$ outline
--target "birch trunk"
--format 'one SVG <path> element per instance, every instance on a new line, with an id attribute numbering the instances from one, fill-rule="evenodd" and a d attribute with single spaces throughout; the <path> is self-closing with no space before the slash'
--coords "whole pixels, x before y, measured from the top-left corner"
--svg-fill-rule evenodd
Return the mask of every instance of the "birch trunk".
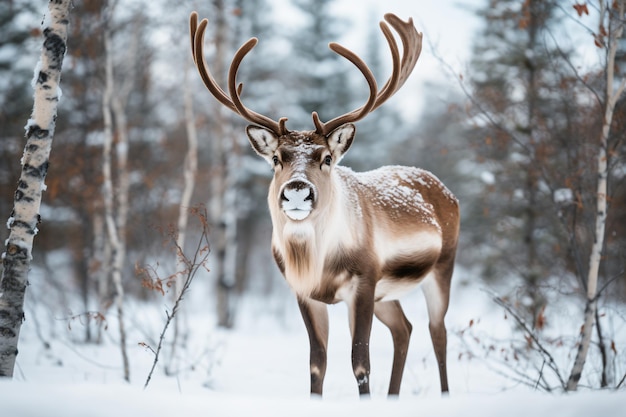
<path id="1" fill-rule="evenodd" d="M 100 313 L 104 314 L 110 306 L 110 269 L 106 262 L 111 258 L 111 254 L 109 242 L 106 238 L 106 232 L 103 215 L 100 213 L 95 213 L 93 223 L 93 233 L 94 239 L 93 246 L 98 257 L 96 261 L 100 263 L 96 276 L 98 304 Z M 103 324 L 101 321 L 97 327 L 96 343 L 99 344 L 102 342 L 103 334 Z"/>
<path id="2" fill-rule="evenodd" d="M 60 92 L 59 85 L 63 60 L 65 54 L 69 19 L 70 0 L 55 0 L 49 2 L 48 10 L 43 25 L 44 42 L 39 62 L 35 71 L 34 88 L 34 103 L 31 117 L 26 126 L 27 141 L 22 159 L 22 171 L 15 194 L 13 211 L 7 223 L 10 230 L 6 251 L 2 256 L 3 268 L 0 284 L 0 377 L 12 377 L 18 351 L 17 346 L 22 322 L 24 318 L 24 299 L 32 254 L 33 242 L 37 229 L 42 193 L 45 189 L 44 181 L 47 173 Z"/>
<path id="3" fill-rule="evenodd" d="M 176 272 L 174 284 L 174 302 L 182 296 L 185 274 L 177 274 L 188 268 L 184 259 L 184 253 L 187 227 L 191 200 L 195 186 L 195 179 L 197 172 L 197 153 L 198 141 L 193 104 L 193 94 L 189 77 L 190 61 L 188 60 L 184 72 L 184 100 L 185 122 L 188 145 L 188 148 L 184 164 L 184 186 L 180 204 L 177 225 L 178 232 L 176 242 L 180 252 L 176 254 Z M 166 365 L 166 373 L 171 374 L 175 373 L 177 368 L 176 357 L 176 350 L 182 330 L 184 315 L 179 314 L 174 317 L 174 329 L 169 359 Z"/>
<path id="4" fill-rule="evenodd" d="M 107 61 L 107 70 L 105 83 L 111 88 L 107 96 L 108 104 L 108 109 L 102 111 L 112 112 L 108 115 L 108 125 L 111 132 L 111 137 L 109 153 L 109 164 L 111 164 L 112 139 L 114 131 L 117 139 L 115 146 L 117 182 L 116 186 L 111 178 L 110 189 L 112 193 L 111 202 L 111 211 L 116 229 L 117 241 L 115 249 L 112 248 L 111 239 L 104 239 L 103 254 L 105 261 L 102 268 L 103 272 L 98 287 L 102 296 L 100 304 L 103 312 L 108 308 L 109 298 L 108 290 L 109 280 L 113 281 L 115 277 L 113 271 L 116 267 L 120 272 L 120 283 L 113 282 L 116 295 L 123 294 L 121 275 L 126 257 L 126 235 L 129 206 L 129 196 L 130 184 L 128 164 L 129 139 L 126 112 L 127 103 L 133 84 L 136 60 L 134 59 L 138 54 L 138 40 L 141 28 L 136 25 L 133 35 L 126 44 L 125 54 L 122 59 L 123 65 L 120 72 L 124 74 L 124 79 L 119 86 L 115 82 L 113 63 L 113 52 L 111 46 L 111 35 L 108 26 L 105 32 Z M 106 220 L 105 212 L 105 226 L 108 237 L 111 222 Z M 119 311 L 119 300 L 115 298 L 116 307 Z M 109 13 L 112 17 L 114 4 Z M 121 331 L 125 328 L 121 322 Z"/>
<path id="5" fill-rule="evenodd" d="M 177 225 L 178 229 L 177 242 L 178 247 L 184 250 L 190 205 L 195 186 L 195 179 L 197 172 L 197 154 L 198 140 L 193 103 L 193 94 L 189 80 L 189 64 L 185 68 L 184 91 L 184 99 L 185 121 L 186 131 L 188 143 L 188 148 L 184 164 L 184 186 L 180 204 Z M 177 272 L 181 268 L 185 268 L 186 264 L 182 253 L 177 253 Z M 175 295 L 177 299 L 180 295 L 183 287 L 181 280 L 176 280 L 175 289 L 176 287 Z"/>
<path id="6" fill-rule="evenodd" d="M 237 271 L 238 249 L 238 243 L 237 239 L 238 231 L 238 222 L 237 199 L 238 192 L 237 173 L 236 166 L 239 160 L 237 150 L 231 148 L 228 158 L 227 168 L 226 187 L 223 197 L 225 209 L 222 213 L 222 220 L 221 222 L 224 226 L 224 244 L 223 275 L 220 282 L 220 289 L 223 293 L 220 298 L 221 302 L 220 311 L 221 316 L 220 321 L 224 327 L 231 328 L 234 324 L 234 319 L 236 304 Z M 235 142 L 234 138 L 231 139 Z"/>
<path id="7" fill-rule="evenodd" d="M 123 367 L 123 376 L 126 381 L 130 380 L 129 364 L 126 346 L 126 337 L 124 315 L 124 291 L 122 279 L 122 272 L 125 255 L 125 245 L 118 226 L 115 214 L 114 193 L 112 174 L 113 123 L 111 110 L 113 105 L 113 93 L 114 89 L 113 66 L 110 30 L 107 25 L 104 32 L 105 64 L 105 86 L 103 97 L 104 140 L 103 151 L 103 177 L 104 193 L 105 223 L 112 253 L 111 275 L 115 290 L 115 304 L 118 316 L 118 322 L 120 337 L 120 345 Z M 122 152 L 123 163 L 125 167 L 125 155 Z M 118 214 L 124 211 L 123 207 Z"/>
<path id="8" fill-rule="evenodd" d="M 609 169 L 607 149 L 614 108 L 626 85 L 626 77 L 616 90 L 614 86 L 614 80 L 615 58 L 618 45 L 623 32 L 624 0 L 618 3 L 618 11 L 611 11 L 612 6 L 600 1 L 601 19 L 601 27 L 604 20 L 604 13 L 609 13 L 609 32 L 605 40 L 607 47 L 606 72 L 606 95 L 603 124 L 599 142 L 597 161 L 597 168 L 598 178 L 596 196 L 596 214 L 594 240 L 591 250 L 587 280 L 586 308 L 584 314 L 584 322 L 579 346 L 566 387 L 566 391 L 576 391 L 580 380 L 586 360 L 591 340 L 596 315 L 597 303 L 597 291 L 599 271 L 602 258 L 607 214 L 607 200 L 608 186 L 607 182 Z M 610 13 L 619 13 L 618 19 L 611 18 Z M 612 27 L 614 23 L 618 27 Z"/>
<path id="9" fill-rule="evenodd" d="M 212 126 L 212 139 L 213 173 L 211 183 L 211 194 L 210 213 L 213 226 L 211 230 L 211 245 L 215 258 L 215 267 L 211 269 L 216 274 L 215 291 L 217 308 L 218 326 L 229 328 L 233 325 L 233 293 L 235 278 L 231 273 L 233 269 L 231 260 L 234 255 L 233 237 L 236 232 L 236 226 L 231 222 L 232 212 L 235 206 L 229 206 L 226 200 L 234 196 L 228 192 L 236 184 L 232 181 L 231 160 L 234 149 L 234 142 L 231 132 L 226 128 L 228 124 L 223 107 L 219 106 L 215 111 L 216 119 Z M 226 17 L 226 6 L 223 0 L 213 0 L 213 6 L 215 11 L 214 38 L 215 49 L 214 62 L 215 75 L 219 85 L 224 85 L 222 76 L 225 72 L 228 40 L 224 39 L 229 32 Z"/>

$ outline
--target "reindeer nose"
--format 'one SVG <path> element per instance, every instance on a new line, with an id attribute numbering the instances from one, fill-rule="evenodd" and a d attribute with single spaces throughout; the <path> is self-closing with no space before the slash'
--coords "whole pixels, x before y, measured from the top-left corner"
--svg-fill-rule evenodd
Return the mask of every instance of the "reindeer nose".
<path id="1" fill-rule="evenodd" d="M 316 193 L 315 186 L 307 181 L 298 180 L 294 180 L 285 184 L 280 194 L 280 204 L 283 211 L 287 216 L 293 220 L 304 220 L 311 212 L 314 208 L 316 197 Z"/>
<path id="2" fill-rule="evenodd" d="M 308 183 L 301 181 L 292 181 L 285 186 L 281 193 L 281 201 L 288 202 L 294 199 L 298 199 L 301 201 L 313 201 L 314 197 L 314 193 L 312 187 Z"/>

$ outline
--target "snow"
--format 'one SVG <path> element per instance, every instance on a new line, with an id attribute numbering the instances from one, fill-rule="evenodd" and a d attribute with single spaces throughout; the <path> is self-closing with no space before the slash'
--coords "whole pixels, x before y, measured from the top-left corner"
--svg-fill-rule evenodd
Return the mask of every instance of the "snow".
<path id="1" fill-rule="evenodd" d="M 474 417 L 505 416 L 509 417 L 535 415 L 557 417 L 617 416 L 625 399 L 617 394 L 604 393 L 596 394 L 588 393 L 558 397 L 549 397 L 536 394 L 497 396 L 465 396 L 455 399 L 439 399 L 387 401 L 379 399 L 368 401 L 314 401 L 281 397 L 252 396 L 248 397 L 194 393 L 188 395 L 175 392 L 162 391 L 142 392 L 130 387 L 119 386 L 75 384 L 70 386 L 29 384 L 14 384 L 0 383 L 0 388 L 7 395 L 3 403 L 3 415 L 24 417 L 33 416 L 93 417 L 118 415 L 123 416 L 166 416 L 179 415 L 187 417 L 200 416 L 241 416 L 270 417 L 283 416 L 318 417 L 323 415 L 368 416 L 413 416 L 418 414 L 432 416 L 466 415 L 469 410 Z"/>
<path id="2" fill-rule="evenodd" d="M 40 300 L 36 309 L 32 307 L 33 299 L 27 300 L 26 320 L 22 328 L 17 365 L 14 380 L 0 380 L 1 415 L 10 417 L 137 416 L 304 416 L 337 415 L 380 416 L 436 416 L 467 415 L 521 417 L 532 415 L 556 417 L 597 416 L 608 417 L 622 415 L 625 402 L 624 392 L 586 391 L 570 394 L 545 394 L 520 385 L 489 370 L 482 360 L 467 360 L 465 344 L 459 336 L 471 322 L 493 337 L 509 337 L 510 326 L 489 302 L 487 294 L 477 285 L 464 280 L 465 270 L 456 279 L 451 307 L 448 315 L 450 396 L 442 398 L 439 393 L 437 371 L 427 330 L 426 313 L 421 291 L 413 292 L 402 301 L 407 315 L 414 326 L 401 393 L 399 399 L 385 399 L 393 350 L 388 330 L 376 320 L 372 329 L 371 350 L 372 372 L 370 376 L 372 395 L 370 400 L 359 399 L 350 363 L 350 339 L 345 304 L 330 306 L 330 330 L 324 399 L 309 399 L 308 339 L 293 296 L 285 291 L 277 291 L 274 296 L 251 296 L 240 301 L 236 327 L 231 330 L 216 329 L 207 298 L 209 283 L 195 281 L 183 307 L 187 324 L 192 330 L 183 353 L 178 358 L 181 371 L 177 376 L 164 376 L 162 359 L 147 389 L 142 389 L 153 359 L 152 352 L 138 343 L 154 346 L 164 320 L 164 303 L 130 302 L 127 309 L 128 349 L 131 366 L 131 383 L 123 382 L 114 313 L 108 313 L 102 345 L 81 343 L 86 320 L 69 312 L 53 314 L 41 301 L 49 295 L 34 276 L 28 297 Z M 79 309 L 72 304 L 80 302 L 69 300 L 67 308 Z M 485 337 L 479 331 L 473 337 Z"/>
<path id="3" fill-rule="evenodd" d="M 565 203 L 572 202 L 574 198 L 573 193 L 573 191 L 569 188 L 561 188 L 554 191 L 554 193 L 553 198 L 555 203 Z"/>
<path id="4" fill-rule="evenodd" d="M 51 28 L 52 24 L 51 12 L 49 10 L 48 12 L 44 14 L 43 19 L 41 25 L 42 31 L 46 30 Z"/>
<path id="5" fill-rule="evenodd" d="M 425 201 L 419 189 L 428 189 L 434 186 L 440 189 L 443 194 L 449 199 L 456 202 L 456 197 L 431 173 L 419 168 L 400 166 L 386 166 L 366 172 L 354 172 L 349 168 L 337 166 L 336 171 L 348 187 L 359 190 L 370 196 L 372 205 L 384 208 L 390 212 L 392 216 L 397 216 L 401 211 L 418 216 L 440 230 L 440 226 L 435 219 L 433 205 Z"/>
<path id="6" fill-rule="evenodd" d="M 488 185 L 492 185 L 495 184 L 495 176 L 492 172 L 486 171 L 482 171 L 480 175 L 481 180 L 486 184 Z"/>
<path id="7" fill-rule="evenodd" d="M 26 132 L 28 131 L 33 127 L 37 125 L 37 123 L 34 119 L 30 118 L 32 119 L 28 119 L 26 125 L 25 124 L 24 129 Z M 22 162 L 21 162 L 22 164 L 24 163 Z"/>
<path id="8" fill-rule="evenodd" d="M 42 68 L 42 64 L 41 57 L 37 62 L 34 69 L 33 73 L 33 77 L 31 80 L 31 88 L 35 91 L 37 83 Z M 30 125 L 35 123 L 35 121 L 29 120 L 25 128 L 27 131 L 30 126 Z"/>

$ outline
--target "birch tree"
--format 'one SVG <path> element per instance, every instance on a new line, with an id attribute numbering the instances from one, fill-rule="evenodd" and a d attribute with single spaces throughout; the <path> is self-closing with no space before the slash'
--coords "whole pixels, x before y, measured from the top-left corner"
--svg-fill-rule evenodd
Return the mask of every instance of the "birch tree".
<path id="1" fill-rule="evenodd" d="M 104 32 L 105 68 L 105 83 L 102 103 L 104 126 L 103 169 L 105 220 L 106 229 L 112 254 L 110 269 L 112 279 L 115 289 L 115 304 L 117 312 L 120 337 L 120 347 L 123 365 L 123 374 L 126 381 L 130 381 L 129 368 L 129 363 L 126 346 L 126 337 L 124 317 L 124 291 L 122 275 L 126 252 L 125 237 L 125 227 L 128 208 L 128 182 L 126 170 L 128 144 L 126 135 L 122 132 L 118 146 L 117 158 L 120 183 L 118 190 L 118 203 L 116 216 L 112 171 L 113 125 L 112 110 L 116 110 L 117 123 L 120 123 L 121 104 L 118 96 L 113 96 L 115 89 L 113 73 L 113 60 L 111 42 L 110 24 L 111 10 Z"/>
<path id="2" fill-rule="evenodd" d="M 595 45 L 605 50 L 605 84 L 606 88 L 602 102 L 604 109 L 604 116 L 597 149 L 597 178 L 595 231 L 589 261 L 589 268 L 586 280 L 586 305 L 580 343 L 568 381 L 566 389 L 570 391 L 576 391 L 582 374 L 590 344 L 596 315 L 598 296 L 598 280 L 605 238 L 605 229 L 607 216 L 609 160 L 611 156 L 607 151 L 614 111 L 617 101 L 621 96 L 626 86 L 626 77 L 624 77 L 616 88 L 615 60 L 618 49 L 618 45 L 623 35 L 625 0 L 611 2 L 598 0 L 599 19 L 598 30 L 595 36 Z"/>
<path id="3" fill-rule="evenodd" d="M 216 296 L 218 323 L 219 327 L 232 328 L 234 317 L 235 287 L 236 281 L 235 274 L 237 243 L 236 239 L 237 215 L 234 203 L 237 191 L 236 176 L 235 168 L 237 164 L 239 151 L 236 142 L 234 130 L 228 127 L 227 118 L 222 108 L 216 107 L 214 115 L 214 119 L 211 131 L 211 146 L 213 170 L 211 181 L 210 214 L 212 224 L 211 235 L 211 244 L 215 258 L 215 266 L 212 270 L 216 276 L 216 285 L 215 290 Z M 213 21 L 215 53 L 213 59 L 216 77 L 218 84 L 223 82 L 223 75 L 227 66 L 228 46 L 232 40 L 227 35 L 229 31 L 227 17 L 227 5 L 225 0 L 213 0 L 214 17 Z"/>
<path id="4" fill-rule="evenodd" d="M 184 271 L 187 267 L 184 255 L 186 235 L 188 225 L 190 204 L 195 186 L 195 179 L 197 172 L 197 160 L 198 136 L 195 121 L 195 114 L 193 104 L 193 93 L 189 77 L 191 67 L 188 59 L 185 64 L 184 77 L 184 111 L 185 127 L 188 148 L 184 163 L 184 185 L 178 212 L 176 245 L 179 250 L 176 254 L 176 268 L 174 276 L 174 289 L 173 300 L 175 304 L 182 296 L 185 285 L 184 276 L 180 276 L 179 272 Z M 166 373 L 171 374 L 176 371 L 176 349 L 182 330 L 181 315 L 176 315 L 173 320 L 174 329 L 169 359 L 166 365 Z"/>
<path id="5" fill-rule="evenodd" d="M 34 101 L 32 114 L 26 126 L 26 134 L 27 140 L 22 159 L 22 169 L 14 199 L 14 207 L 7 224 L 10 230 L 10 234 L 6 244 L 6 252 L 2 254 L 3 268 L 0 283 L 0 377 L 12 377 L 18 351 L 17 346 L 22 322 L 24 318 L 24 298 L 28 280 L 28 273 L 32 257 L 33 242 L 40 219 L 39 212 L 47 174 L 57 112 L 57 106 L 61 94 L 59 86 L 63 60 L 65 55 L 71 0 L 51 0 L 42 26 L 44 38 L 40 59 L 36 68 L 33 82 L 34 92 Z"/>
<path id="6" fill-rule="evenodd" d="M 598 300 L 610 283 L 620 277 L 609 267 L 623 266 L 623 240 L 617 227 L 609 225 L 618 206 L 608 213 L 608 204 L 619 188 L 617 166 L 621 157 L 617 151 L 623 142 L 623 123 L 612 115 L 625 87 L 614 80 L 621 75 L 616 62 L 618 43 L 622 35 L 623 1 L 578 2 L 571 8 L 555 1 L 530 1 L 500 0 L 491 2 L 484 14 L 488 38 L 477 44 L 471 81 L 474 90 L 470 95 L 460 75 L 458 81 L 468 96 L 471 119 L 468 138 L 476 155 L 476 167 L 484 166 L 485 173 L 475 169 L 483 195 L 482 200 L 466 181 L 465 187 L 474 195 L 466 197 L 466 237 L 477 243 L 466 246 L 466 252 L 487 248 L 485 275 L 522 278 L 523 285 L 504 297 L 496 297 L 493 301 L 513 300 L 510 305 L 501 304 L 515 319 L 515 328 L 525 335 L 520 344 L 534 353 L 522 361 L 524 369 L 511 362 L 505 365 L 515 372 L 526 372 L 529 365 L 553 370 L 556 379 L 552 380 L 540 371 L 540 384 L 535 378 L 533 386 L 553 391 L 555 382 L 561 390 L 575 390 L 582 374 L 588 352 L 595 365 L 599 363 L 592 354 L 597 346 L 602 362 L 601 387 L 612 386 L 609 357 L 615 348 L 598 318 L 607 314 L 606 322 L 612 320 L 610 311 L 599 309 Z M 552 344 L 544 330 L 554 326 L 552 307 L 570 303 L 563 295 L 569 287 L 585 296 L 573 301 L 585 309 L 583 326 L 569 333 L 576 341 L 573 364 L 556 363 L 552 358 L 559 347 Z M 575 10 L 578 14 L 576 30 L 582 27 L 592 35 L 601 59 L 599 67 L 584 70 L 574 61 L 580 55 L 569 47 L 565 35 L 572 29 L 560 23 Z M 595 374 L 588 374 L 592 386 Z M 486 229 L 494 232 L 485 236 Z"/>

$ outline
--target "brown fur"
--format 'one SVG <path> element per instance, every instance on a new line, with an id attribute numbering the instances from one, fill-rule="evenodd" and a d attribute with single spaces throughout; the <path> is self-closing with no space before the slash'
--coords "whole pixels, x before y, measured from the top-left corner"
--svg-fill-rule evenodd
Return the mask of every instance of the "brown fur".
<path id="1" fill-rule="evenodd" d="M 279 269 L 282 274 L 285 274 L 285 263 L 283 257 L 280 252 L 276 248 L 272 248 L 272 250 L 273 256 L 277 265 Z"/>
<path id="2" fill-rule="evenodd" d="M 309 243 L 305 241 L 288 240 L 285 245 L 286 255 L 286 264 L 293 265 L 295 270 L 299 276 L 307 274 L 310 272 L 312 263 L 314 262 L 310 253 L 309 247 Z"/>
<path id="3" fill-rule="evenodd" d="M 397 279 L 405 279 L 414 280 L 422 278 L 430 271 L 440 255 L 439 253 L 430 251 L 425 253 L 417 253 L 413 255 L 399 255 L 387 261 L 384 265 L 382 270 L 384 276 L 385 276 Z"/>

